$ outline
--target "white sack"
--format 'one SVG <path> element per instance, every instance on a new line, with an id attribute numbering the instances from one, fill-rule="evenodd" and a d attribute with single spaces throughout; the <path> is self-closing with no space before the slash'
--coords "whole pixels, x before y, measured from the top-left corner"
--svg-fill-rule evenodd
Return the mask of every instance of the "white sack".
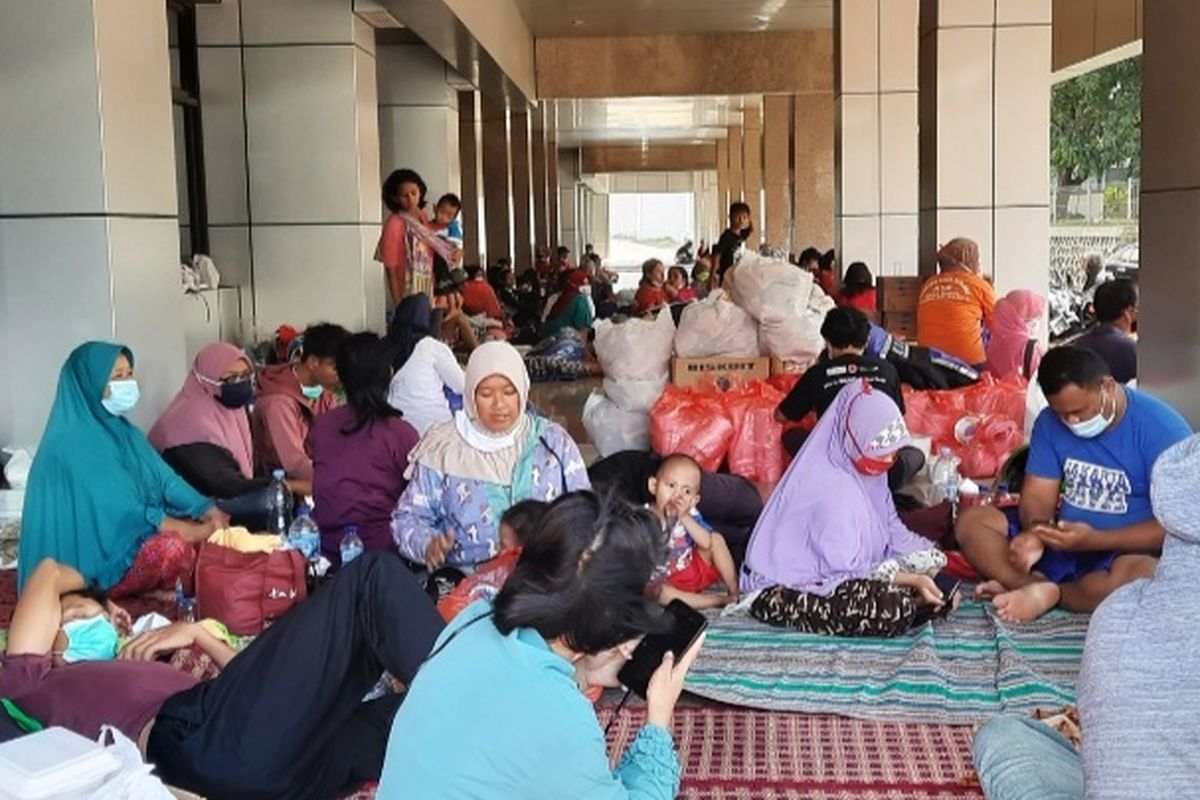
<path id="1" fill-rule="evenodd" d="M 648 412 L 661 395 L 667 384 L 667 380 L 641 381 L 618 381 L 606 377 L 603 382 L 604 394 L 623 411 L 632 412 Z"/>
<path id="2" fill-rule="evenodd" d="M 624 450 L 648 451 L 650 447 L 650 418 L 647 412 L 624 412 L 611 400 L 602 394 L 594 392 L 586 400 L 582 416 L 582 421 L 591 441 L 596 447 L 602 458 Z"/>
<path id="3" fill-rule="evenodd" d="M 615 323 L 610 320 L 599 320 L 594 327 L 595 336 L 594 347 L 605 376 L 618 381 L 665 381 L 669 379 L 670 364 L 675 334 L 674 322 L 669 309 L 664 309 L 655 320 L 631 319 L 621 323 Z"/>
<path id="4" fill-rule="evenodd" d="M 717 290 L 703 300 L 689 304 L 683 311 L 674 342 L 675 352 L 678 356 L 686 358 L 735 357 L 756 357 L 760 355 L 757 327 L 754 318 L 745 310 L 733 302 L 721 291 Z"/>

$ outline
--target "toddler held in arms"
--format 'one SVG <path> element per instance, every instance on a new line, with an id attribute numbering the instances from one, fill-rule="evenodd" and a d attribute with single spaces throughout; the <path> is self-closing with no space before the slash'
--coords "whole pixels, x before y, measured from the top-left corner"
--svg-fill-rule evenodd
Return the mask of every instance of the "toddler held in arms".
<path id="1" fill-rule="evenodd" d="M 706 526 L 695 510 L 700 498 L 701 468 L 695 460 L 684 454 L 673 454 L 663 460 L 655 476 L 649 479 L 649 490 L 655 499 L 652 508 L 664 526 L 669 550 L 666 562 L 656 572 L 652 579 L 660 603 L 665 606 L 673 599 L 679 599 L 698 610 L 719 607 L 737 600 L 739 591 L 734 560 L 723 537 Z M 725 594 L 709 594 L 704 591 L 719 581 L 723 582 L 727 590 Z"/>

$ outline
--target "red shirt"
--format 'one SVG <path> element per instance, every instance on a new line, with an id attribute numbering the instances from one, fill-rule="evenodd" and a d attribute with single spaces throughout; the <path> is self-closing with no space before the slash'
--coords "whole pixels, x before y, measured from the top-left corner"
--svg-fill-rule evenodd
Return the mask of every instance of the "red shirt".
<path id="1" fill-rule="evenodd" d="M 470 316 L 482 313 L 493 319 L 503 321 L 504 314 L 495 291 L 485 279 L 479 278 L 468 282 L 461 287 L 463 310 Z"/>
<path id="2" fill-rule="evenodd" d="M 846 307 L 855 308 L 868 313 L 873 313 L 877 310 L 876 292 L 874 288 L 872 288 L 852 297 L 846 295 L 845 290 L 840 291 L 836 298 L 837 305 L 841 307 Z"/>

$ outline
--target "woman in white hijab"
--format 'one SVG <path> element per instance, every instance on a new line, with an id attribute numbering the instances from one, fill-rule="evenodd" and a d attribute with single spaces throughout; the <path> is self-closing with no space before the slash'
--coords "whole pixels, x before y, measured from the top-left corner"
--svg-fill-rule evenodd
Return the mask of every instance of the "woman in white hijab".
<path id="1" fill-rule="evenodd" d="M 527 409 L 530 380 L 519 352 L 506 342 L 489 342 L 478 347 L 471 355 L 465 373 L 464 410 L 457 412 L 454 419 L 431 427 L 410 455 L 408 473 L 410 482 L 393 512 L 392 533 L 401 555 L 434 571 L 440 566 L 471 567 L 500 553 L 499 526 L 501 514 L 520 500 L 533 499 L 549 502 L 568 491 L 590 488 L 586 467 L 575 443 L 563 428 Z"/>

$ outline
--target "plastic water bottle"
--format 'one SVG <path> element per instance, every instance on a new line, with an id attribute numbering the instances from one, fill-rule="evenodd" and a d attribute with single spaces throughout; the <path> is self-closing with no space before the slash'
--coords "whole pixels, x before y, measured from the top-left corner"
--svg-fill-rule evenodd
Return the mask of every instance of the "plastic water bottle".
<path id="1" fill-rule="evenodd" d="M 293 497 L 292 493 L 284 480 L 285 472 L 281 469 L 275 469 L 272 474 L 272 480 L 268 487 L 267 511 L 268 519 L 268 533 L 284 536 L 289 531 L 289 525 L 292 521 Z"/>
<path id="2" fill-rule="evenodd" d="M 357 527 L 353 525 L 348 525 L 341 541 L 340 546 L 341 565 L 344 567 L 363 553 L 364 549 L 363 543 L 357 533 Z"/>
<path id="3" fill-rule="evenodd" d="M 934 502 L 948 502 L 955 506 L 957 505 L 959 490 L 962 480 L 958 467 L 960 462 L 949 447 L 945 446 L 940 448 L 939 455 L 932 465 L 931 482 L 934 488 Z"/>
<path id="4" fill-rule="evenodd" d="M 175 586 L 175 598 L 178 615 L 178 620 L 184 622 L 195 622 L 195 608 L 196 602 L 194 597 L 187 596 L 184 590 L 183 583 L 181 578 L 177 578 Z"/>
<path id="5" fill-rule="evenodd" d="M 287 531 L 286 543 L 289 548 L 299 550 L 307 560 L 313 561 L 320 557 L 320 529 L 310 515 L 310 509 L 306 506 L 302 506 Z"/>

